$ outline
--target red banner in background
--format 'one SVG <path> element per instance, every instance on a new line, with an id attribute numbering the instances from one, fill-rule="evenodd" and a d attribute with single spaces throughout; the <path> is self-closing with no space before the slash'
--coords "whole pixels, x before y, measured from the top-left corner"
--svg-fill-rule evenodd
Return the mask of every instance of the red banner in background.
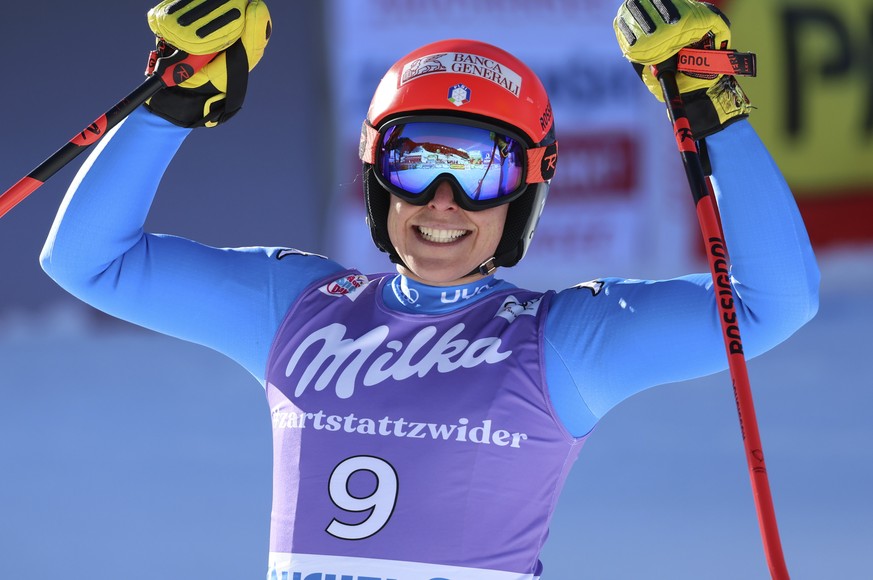
<path id="1" fill-rule="evenodd" d="M 858 192 L 844 191 L 836 191 L 824 197 L 805 197 L 799 191 L 798 202 L 799 208 L 803 216 L 814 247 L 821 247 L 859 243 L 868 243 L 873 240 L 873 190 L 866 189 Z"/>
<path id="2" fill-rule="evenodd" d="M 553 181 L 551 191 L 553 199 L 559 198 L 568 200 L 581 199 L 606 195 L 615 198 L 631 198 L 639 185 L 638 167 L 641 155 L 639 143 L 633 134 L 624 131 L 603 133 L 573 134 L 560 137 L 560 162 L 561 178 Z"/>

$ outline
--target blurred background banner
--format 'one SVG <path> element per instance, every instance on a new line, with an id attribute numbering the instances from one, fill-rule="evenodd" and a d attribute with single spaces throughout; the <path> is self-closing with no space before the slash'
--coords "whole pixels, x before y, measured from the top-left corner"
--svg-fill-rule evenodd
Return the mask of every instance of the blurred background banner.
<path id="1" fill-rule="evenodd" d="M 398 57 L 425 43 L 447 37 L 469 37 L 500 45 L 529 64 L 541 78 L 551 95 L 560 145 L 560 158 L 549 201 L 528 258 L 511 271 L 518 283 L 541 289 L 565 284 L 568 275 L 580 280 L 600 276 L 667 277 L 700 267 L 699 234 L 677 155 L 671 150 L 671 135 L 663 109 L 646 91 L 620 56 L 612 31 L 615 3 L 601 0 L 542 2 L 499 0 L 491 2 L 446 2 L 442 0 L 332 0 L 327 7 L 328 47 L 338 182 L 334 190 L 328 255 L 371 272 L 385 268 L 386 260 L 373 246 L 364 223 L 356 135 L 348 129 L 363 122 L 371 96 L 382 75 Z M 873 88 L 871 3 L 854 0 L 785 0 L 761 3 L 748 0 L 714 2 L 727 12 L 733 24 L 735 48 L 758 53 L 759 77 L 741 79 L 757 109 L 751 119 L 793 188 L 816 247 L 873 240 Z"/>
<path id="2" fill-rule="evenodd" d="M 729 0 L 721 3 L 733 23 L 734 45 L 740 48 L 748 47 L 758 54 L 759 77 L 742 82 L 757 109 L 751 117 L 753 124 L 769 148 L 793 189 L 816 247 L 873 240 L 873 4 L 868 0 L 784 0 L 761 2 L 750 0 Z"/>
<path id="3" fill-rule="evenodd" d="M 691 242 L 697 231 L 678 156 L 671 149 L 672 133 L 663 107 L 650 96 L 618 50 L 611 23 L 617 8 L 613 1 L 524 2 L 512 0 L 446 2 L 442 0 L 331 0 L 327 14 L 331 90 L 336 139 L 339 182 L 331 209 L 333 238 L 328 254 L 342 263 L 351 264 L 366 271 L 384 271 L 387 257 L 374 248 L 365 224 L 357 155 L 358 134 L 350 130 L 364 121 L 371 96 L 383 74 L 401 56 L 426 43 L 450 37 L 471 38 L 498 45 L 526 62 L 541 78 L 550 94 L 559 142 L 559 162 L 550 197 L 527 258 L 505 274 L 520 285 L 539 289 L 554 288 L 606 275 L 643 277 L 686 272 L 695 256 Z"/>

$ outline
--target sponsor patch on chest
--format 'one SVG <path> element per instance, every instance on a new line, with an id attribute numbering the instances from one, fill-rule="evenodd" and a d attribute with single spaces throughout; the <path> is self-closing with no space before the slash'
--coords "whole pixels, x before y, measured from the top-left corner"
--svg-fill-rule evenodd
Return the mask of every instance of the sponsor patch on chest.
<path id="1" fill-rule="evenodd" d="M 328 296 L 341 297 L 343 296 L 353 301 L 358 297 L 362 289 L 366 287 L 371 282 L 365 275 L 359 274 L 350 274 L 337 279 L 319 288 L 319 291 Z"/>

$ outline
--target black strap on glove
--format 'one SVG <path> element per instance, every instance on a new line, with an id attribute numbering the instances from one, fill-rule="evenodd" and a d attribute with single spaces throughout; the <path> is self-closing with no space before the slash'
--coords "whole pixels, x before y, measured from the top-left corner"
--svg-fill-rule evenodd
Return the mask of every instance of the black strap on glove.
<path id="1" fill-rule="evenodd" d="M 249 70 L 247 54 L 241 39 L 237 39 L 225 52 L 227 72 L 226 73 L 227 84 L 226 93 L 222 93 L 211 82 L 192 88 L 186 88 L 179 86 L 170 87 L 159 92 L 146 103 L 146 108 L 155 114 L 177 125 L 188 128 L 214 126 L 225 122 L 235 115 L 242 107 L 247 91 Z M 166 52 L 171 53 L 176 49 L 164 44 Z"/>

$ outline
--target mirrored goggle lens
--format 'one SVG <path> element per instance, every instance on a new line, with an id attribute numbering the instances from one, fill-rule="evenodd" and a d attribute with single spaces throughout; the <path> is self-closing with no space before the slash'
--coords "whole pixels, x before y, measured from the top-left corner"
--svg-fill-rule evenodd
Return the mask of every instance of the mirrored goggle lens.
<path id="1" fill-rule="evenodd" d="M 517 192 L 524 184 L 525 147 L 516 139 L 485 128 L 447 123 L 413 122 L 386 128 L 381 136 L 378 167 L 383 178 L 411 198 L 423 193 L 437 177 L 447 174 L 453 176 L 471 202 L 488 203 Z"/>

